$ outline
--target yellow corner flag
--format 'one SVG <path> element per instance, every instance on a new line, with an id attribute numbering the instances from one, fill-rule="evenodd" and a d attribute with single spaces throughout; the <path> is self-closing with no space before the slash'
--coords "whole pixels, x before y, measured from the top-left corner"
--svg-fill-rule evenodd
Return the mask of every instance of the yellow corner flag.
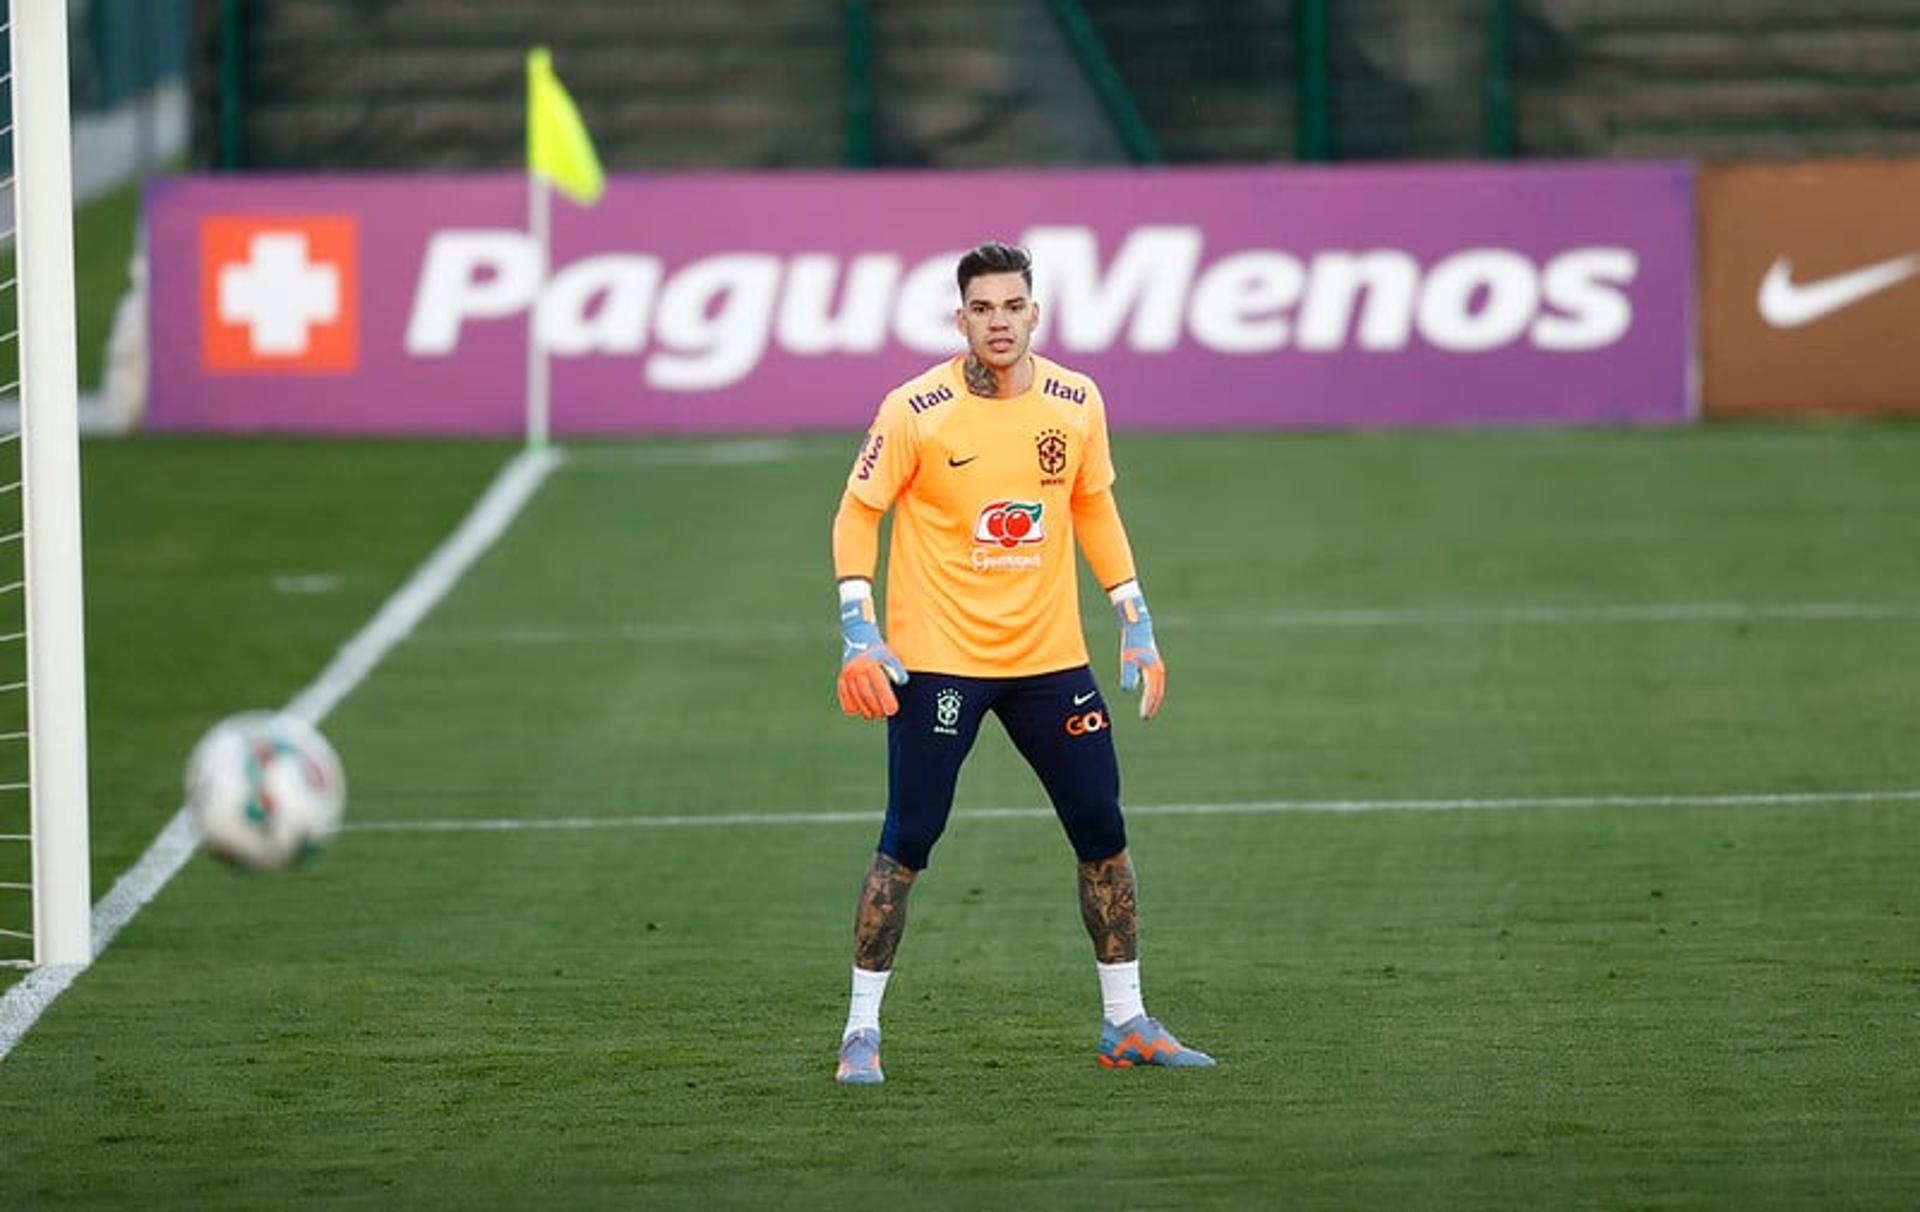
<path id="1" fill-rule="evenodd" d="M 550 52 L 545 46 L 530 50 L 527 63 L 528 99 L 528 172 L 543 177 L 580 205 L 592 205 L 604 192 L 604 175 L 590 137 L 568 92 L 553 72 Z"/>

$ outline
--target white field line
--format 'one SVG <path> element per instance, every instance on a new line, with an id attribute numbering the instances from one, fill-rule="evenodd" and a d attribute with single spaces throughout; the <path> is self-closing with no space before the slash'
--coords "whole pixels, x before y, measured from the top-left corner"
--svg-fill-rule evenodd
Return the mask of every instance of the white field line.
<path id="1" fill-rule="evenodd" d="M 387 653 L 407 637 L 509 525 L 561 459 L 558 451 L 524 452 L 506 466 L 460 524 L 335 657 L 316 681 L 290 701 L 286 709 L 316 725 L 361 683 Z M 178 872 L 194 852 L 198 841 L 186 807 L 180 808 L 141 857 L 94 906 L 92 914 L 92 952 L 97 958 L 117 934 Z M 6 1057 L 53 1002 L 83 972 L 85 964 L 38 967 L 0 998 L 0 1061 Z"/>
<path id="2" fill-rule="evenodd" d="M 1127 806 L 1128 817 L 1212 817 L 1293 814 L 1349 814 L 1675 807 L 1753 807 L 1920 802 L 1920 788 L 1820 792 L 1704 794 L 1335 800 L 1283 800 Z M 861 824 L 880 824 L 884 814 L 873 811 L 797 811 L 791 812 L 639 815 L 632 816 L 355 822 L 344 827 L 358 833 L 485 833 Z M 1052 810 L 1038 807 L 957 808 L 959 816 L 980 820 L 1052 819 Z"/>
<path id="3" fill-rule="evenodd" d="M 1502 624 L 1560 625 L 1594 623 L 1741 622 L 1754 621 L 1900 621 L 1920 619 L 1920 602 L 1775 602 L 1769 603 L 1709 602 L 1565 605 L 1505 605 L 1445 608 L 1364 608 L 1254 612 L 1193 620 L 1194 627 L 1261 629 L 1345 627 L 1415 627 Z"/>
<path id="4" fill-rule="evenodd" d="M 742 437 L 702 441 L 626 444 L 576 447 L 569 451 L 569 467 L 575 470 L 625 469 L 639 467 L 687 466 L 702 467 L 748 466 L 786 461 L 798 455 L 798 445 L 788 437 Z"/>
<path id="5" fill-rule="evenodd" d="M 1409 628 L 1470 626 L 1776 622 L 1900 622 L 1920 620 L 1920 602 L 1785 602 L 1767 603 L 1675 603 L 1566 605 L 1521 605 L 1421 608 L 1353 608 L 1251 612 L 1216 615 L 1155 615 L 1162 630 L 1277 630 L 1347 628 Z M 834 631 L 830 620 L 819 624 L 784 621 L 715 621 L 698 624 L 672 623 L 566 624 L 533 622 L 477 628 L 428 629 L 415 638 L 416 643 L 521 646 L 616 643 L 677 644 L 692 642 L 817 641 Z"/>

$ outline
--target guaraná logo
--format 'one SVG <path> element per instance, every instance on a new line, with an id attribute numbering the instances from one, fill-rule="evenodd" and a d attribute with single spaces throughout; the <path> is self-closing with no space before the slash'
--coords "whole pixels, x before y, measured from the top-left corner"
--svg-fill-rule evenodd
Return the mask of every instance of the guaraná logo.
<path id="1" fill-rule="evenodd" d="M 1036 501 L 997 500 L 985 505 L 979 513 L 973 537 L 975 542 L 1009 548 L 1042 542 L 1046 538 L 1042 523 L 1043 503 Z"/>

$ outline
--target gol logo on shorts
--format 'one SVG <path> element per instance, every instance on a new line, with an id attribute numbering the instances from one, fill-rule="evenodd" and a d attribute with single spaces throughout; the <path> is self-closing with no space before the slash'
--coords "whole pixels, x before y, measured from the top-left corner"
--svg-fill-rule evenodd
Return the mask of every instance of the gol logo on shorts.
<path id="1" fill-rule="evenodd" d="M 1065 723 L 1065 730 L 1068 735 L 1079 736 L 1097 733 L 1108 727 L 1108 719 L 1102 710 L 1096 709 L 1069 716 Z"/>
<path id="2" fill-rule="evenodd" d="M 997 545 L 1006 548 L 1042 542 L 1046 538 L 1042 524 L 1043 503 L 1036 501 L 996 500 L 985 505 L 978 516 L 973 537 L 976 543 Z"/>

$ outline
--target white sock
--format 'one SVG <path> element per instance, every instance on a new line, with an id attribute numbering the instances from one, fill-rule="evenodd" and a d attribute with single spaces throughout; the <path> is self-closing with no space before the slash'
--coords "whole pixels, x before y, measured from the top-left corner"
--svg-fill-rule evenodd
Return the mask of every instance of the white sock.
<path id="1" fill-rule="evenodd" d="M 1096 963 L 1102 993 L 1104 1017 L 1107 1023 L 1117 1026 L 1145 1013 L 1141 990 L 1138 960 L 1114 964 Z"/>
<path id="2" fill-rule="evenodd" d="M 852 971 L 852 985 L 849 1014 L 843 1035 L 843 1039 L 864 1028 L 879 1029 L 879 1014 L 886 987 L 891 974 L 890 971 L 868 971 L 856 967 Z"/>

